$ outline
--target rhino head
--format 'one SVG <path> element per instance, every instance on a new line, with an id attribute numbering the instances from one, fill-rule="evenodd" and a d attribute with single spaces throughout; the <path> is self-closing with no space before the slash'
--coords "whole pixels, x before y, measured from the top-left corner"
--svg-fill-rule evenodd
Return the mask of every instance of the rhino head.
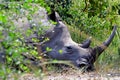
<path id="1" fill-rule="evenodd" d="M 82 67 L 86 67 L 86 70 L 92 70 L 93 68 L 94 63 L 99 56 L 109 45 L 113 39 L 115 35 L 116 27 L 116 25 L 114 28 L 112 32 L 112 33 L 107 40 L 100 45 L 95 47 L 96 48 L 91 48 L 90 46 L 91 40 L 89 39 L 85 41 L 83 41 L 85 42 L 81 44 L 74 42 L 76 41 L 73 41 L 67 27 L 62 21 L 59 16 L 55 11 L 53 14 L 51 14 L 50 18 L 55 21 L 57 22 L 56 26 L 51 29 L 45 32 L 47 33 L 43 36 L 49 38 L 49 40 L 45 42 L 45 43 L 41 45 L 42 52 L 46 51 L 46 48 L 51 48 L 51 50 L 47 52 L 48 56 L 49 56 L 54 59 L 61 60 L 66 60 L 70 61 L 76 66 L 80 68 Z"/>

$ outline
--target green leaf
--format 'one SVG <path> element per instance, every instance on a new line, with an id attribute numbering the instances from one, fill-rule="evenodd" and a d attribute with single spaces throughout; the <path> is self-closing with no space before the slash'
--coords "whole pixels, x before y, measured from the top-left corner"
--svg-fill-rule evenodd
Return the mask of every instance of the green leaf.
<path id="1" fill-rule="evenodd" d="M 46 47 L 46 51 L 50 52 L 51 50 L 52 52 L 52 48 Z"/>
<path id="2" fill-rule="evenodd" d="M 53 61 L 54 63 L 58 62 L 58 60 L 54 59 Z"/>
<path id="3" fill-rule="evenodd" d="M 57 51 L 61 54 L 63 53 L 63 50 L 61 50 Z"/>
<path id="4" fill-rule="evenodd" d="M 6 16 L 2 13 L 0 13 L 0 23 L 6 23 L 7 21 L 7 20 Z"/>

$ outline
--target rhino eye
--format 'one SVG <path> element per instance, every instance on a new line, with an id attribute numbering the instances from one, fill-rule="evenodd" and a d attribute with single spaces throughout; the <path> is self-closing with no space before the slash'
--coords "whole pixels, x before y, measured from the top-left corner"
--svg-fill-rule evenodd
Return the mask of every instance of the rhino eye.
<path id="1" fill-rule="evenodd" d="M 71 49 L 73 48 L 70 46 L 65 47 L 70 50 Z"/>
<path id="2" fill-rule="evenodd" d="M 70 46 L 66 46 L 66 50 L 68 53 L 72 53 L 72 47 Z"/>

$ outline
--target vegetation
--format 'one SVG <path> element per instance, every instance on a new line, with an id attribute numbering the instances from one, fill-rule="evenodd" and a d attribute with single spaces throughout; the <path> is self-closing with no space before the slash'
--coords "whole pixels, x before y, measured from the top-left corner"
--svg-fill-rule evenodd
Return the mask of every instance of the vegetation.
<path id="1" fill-rule="evenodd" d="M 22 8 L 27 10 L 31 13 L 28 15 L 29 21 L 31 18 L 32 14 L 35 14 L 33 13 L 39 9 L 37 7 L 33 7 L 32 4 L 36 4 L 45 8 L 49 14 L 53 9 L 59 13 L 63 20 L 67 24 L 68 24 L 72 37 L 76 42 L 80 42 L 89 37 L 92 36 L 92 47 L 103 42 L 110 34 L 112 29 L 114 25 L 118 26 L 115 38 L 110 46 L 100 57 L 95 63 L 96 67 L 97 68 L 101 70 L 99 71 L 104 71 L 101 69 L 108 71 L 112 69 L 115 71 L 120 70 L 120 60 L 119 62 L 120 56 L 120 1 L 118 0 L 18 0 L 2 0 L 4 1 L 0 1 L 0 53 L 4 52 L 3 48 L 5 48 L 6 58 L 5 65 L 1 64 L 0 67 L 0 78 L 6 80 L 7 75 L 9 74 L 19 72 L 17 73 L 28 72 L 34 71 L 34 69 L 29 66 L 26 66 L 26 63 L 31 63 L 28 61 L 25 62 L 21 53 L 29 53 L 37 59 L 40 60 L 42 59 L 42 56 L 37 57 L 39 55 L 36 49 L 30 46 L 26 46 L 24 42 L 25 42 L 24 39 L 23 34 L 18 31 L 13 23 L 14 22 L 9 21 L 9 19 L 12 15 L 12 18 L 16 18 L 16 16 L 13 16 L 13 12 L 14 13 L 19 16 L 20 12 Z M 28 36 L 32 33 L 33 33 L 32 30 L 29 30 L 24 33 Z M 33 41 L 36 42 L 40 40 L 34 39 Z M 38 72 L 41 72 L 41 69 L 38 69 Z M 41 31 L 39 31 L 39 34 L 41 34 Z M 4 33 L 5 35 L 2 34 Z M 50 50 L 49 48 L 48 51 Z M 14 68 L 16 67 L 17 69 Z"/>

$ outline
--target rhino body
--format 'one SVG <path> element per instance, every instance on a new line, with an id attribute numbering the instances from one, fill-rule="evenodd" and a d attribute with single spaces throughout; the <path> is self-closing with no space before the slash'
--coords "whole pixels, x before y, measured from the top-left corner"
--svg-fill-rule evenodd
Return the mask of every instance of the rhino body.
<path id="1" fill-rule="evenodd" d="M 85 42 L 81 44 L 77 43 L 74 41 L 72 39 L 67 27 L 62 21 L 58 13 L 56 12 L 51 13 L 48 17 L 46 10 L 40 7 L 40 8 L 35 14 L 34 13 L 32 18 L 29 22 L 27 18 L 23 16 L 23 17 L 16 20 L 13 20 L 14 25 L 19 29 L 21 29 L 25 38 L 28 43 L 32 40 L 29 40 L 34 37 L 37 37 L 41 42 L 39 44 L 41 45 L 37 48 L 40 48 L 43 53 L 46 51 L 46 48 L 50 48 L 51 50 L 47 52 L 47 55 L 52 58 L 54 59 L 61 60 L 65 60 L 70 61 L 76 66 L 79 68 L 84 67 L 88 70 L 92 69 L 94 65 L 94 63 L 99 56 L 109 45 L 113 39 L 115 34 L 116 28 L 115 26 L 113 30 L 113 31 L 109 38 L 99 46 L 95 47 L 96 48 L 91 48 L 90 46 L 91 40 L 89 39 L 85 41 Z M 26 37 L 24 32 L 28 29 L 35 27 L 40 27 L 40 25 L 43 26 L 46 26 L 47 28 L 47 30 L 44 30 L 44 27 L 43 28 L 45 34 L 39 36 L 35 33 L 28 37 Z M 54 25 L 49 22 L 49 20 L 53 20 L 54 21 L 58 23 Z M 42 42 L 43 42 L 45 38 L 49 38 L 49 40 L 43 43 Z"/>

